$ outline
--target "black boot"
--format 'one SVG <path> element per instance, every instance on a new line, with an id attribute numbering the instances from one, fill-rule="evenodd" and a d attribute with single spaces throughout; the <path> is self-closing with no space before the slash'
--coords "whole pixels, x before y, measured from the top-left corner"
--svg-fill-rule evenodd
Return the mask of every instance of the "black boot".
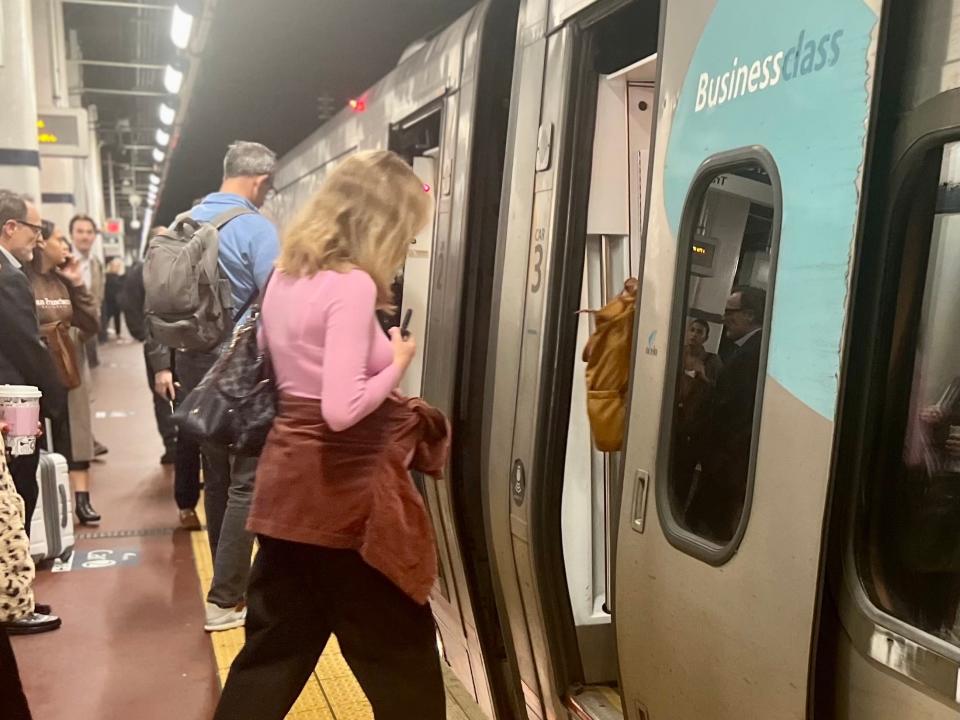
<path id="1" fill-rule="evenodd" d="M 97 525 L 102 518 L 93 508 L 90 501 L 89 492 L 75 492 L 76 504 L 76 513 L 81 524 L 86 525 Z"/>

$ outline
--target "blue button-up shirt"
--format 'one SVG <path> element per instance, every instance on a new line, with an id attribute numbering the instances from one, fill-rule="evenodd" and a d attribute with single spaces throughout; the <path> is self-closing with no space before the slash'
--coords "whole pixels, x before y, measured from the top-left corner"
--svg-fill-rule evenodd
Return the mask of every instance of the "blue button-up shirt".
<path id="1" fill-rule="evenodd" d="M 258 212 L 253 204 L 241 196 L 231 193 L 216 192 L 209 195 L 190 211 L 190 216 L 199 221 L 208 222 L 235 207 L 245 207 L 255 212 L 232 219 L 220 232 L 219 263 L 221 272 L 231 283 L 234 307 L 239 309 L 263 288 L 279 254 L 279 238 L 275 226 Z"/>

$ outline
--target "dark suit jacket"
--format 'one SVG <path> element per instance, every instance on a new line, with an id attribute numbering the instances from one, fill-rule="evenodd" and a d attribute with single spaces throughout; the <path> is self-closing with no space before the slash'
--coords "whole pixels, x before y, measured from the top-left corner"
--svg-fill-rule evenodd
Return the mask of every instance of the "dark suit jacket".
<path id="1" fill-rule="evenodd" d="M 145 290 L 143 276 L 143 263 L 139 261 L 130 267 L 126 274 L 122 293 L 120 297 L 121 305 L 129 332 L 136 339 L 144 343 L 144 349 L 151 375 L 163 370 L 168 370 L 172 368 L 172 354 L 170 349 L 154 340 L 150 335 L 145 318 Z"/>
<path id="2" fill-rule="evenodd" d="M 748 469 L 762 341 L 762 332 L 758 332 L 741 347 L 732 352 L 719 374 L 710 405 L 708 420 L 702 428 L 703 468 L 704 472 L 729 490 L 740 492 L 745 486 Z"/>
<path id="3" fill-rule="evenodd" d="M 44 414 L 58 418 L 66 407 L 66 391 L 60 382 L 52 359 L 40 336 L 36 310 L 36 301 L 29 281 L 23 271 L 13 266 L 4 254 L 0 252 L 0 384 L 29 385 L 39 387 L 43 395 Z"/>

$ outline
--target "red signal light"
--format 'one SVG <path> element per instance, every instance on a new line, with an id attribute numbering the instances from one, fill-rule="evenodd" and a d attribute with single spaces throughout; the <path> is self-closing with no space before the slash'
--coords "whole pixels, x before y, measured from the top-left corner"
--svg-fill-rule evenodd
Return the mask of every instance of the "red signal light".
<path id="1" fill-rule="evenodd" d="M 349 102 L 349 106 L 354 112 L 361 113 L 366 110 L 366 105 L 365 100 L 361 99 L 351 99 Z"/>

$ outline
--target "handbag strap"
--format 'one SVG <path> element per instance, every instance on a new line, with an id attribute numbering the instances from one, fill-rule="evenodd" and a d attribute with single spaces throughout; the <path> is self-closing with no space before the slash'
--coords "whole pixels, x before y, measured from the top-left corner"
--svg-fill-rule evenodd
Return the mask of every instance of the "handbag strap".
<path id="1" fill-rule="evenodd" d="M 241 307 L 234 317 L 234 324 L 236 324 L 255 303 L 259 306 L 262 306 L 263 301 L 268 286 L 275 272 L 275 267 L 270 272 L 263 288 L 254 292 Z"/>

